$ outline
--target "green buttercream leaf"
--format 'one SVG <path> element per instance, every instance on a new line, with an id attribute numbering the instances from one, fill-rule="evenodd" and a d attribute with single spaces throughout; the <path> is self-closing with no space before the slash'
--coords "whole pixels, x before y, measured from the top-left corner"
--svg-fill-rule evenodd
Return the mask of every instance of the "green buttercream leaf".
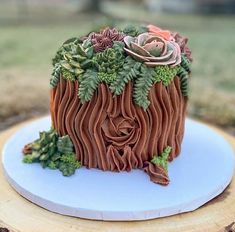
<path id="1" fill-rule="evenodd" d="M 58 151 L 61 153 L 72 153 L 73 151 L 73 144 L 71 140 L 67 134 L 66 136 L 60 137 L 58 138 L 57 145 Z"/>
<path id="2" fill-rule="evenodd" d="M 147 109 L 150 103 L 149 99 L 148 98 L 148 94 L 151 87 L 154 83 L 154 77 L 155 73 L 153 68 L 150 68 L 143 64 L 142 64 L 141 68 L 141 72 L 137 79 L 135 80 L 134 87 L 134 91 L 133 96 L 136 104 L 141 107 L 145 110 Z"/>
<path id="3" fill-rule="evenodd" d="M 148 31 L 148 28 L 144 26 L 136 26 L 132 25 L 128 25 L 122 30 L 124 34 L 135 37 L 135 36 L 139 36 L 137 35 L 144 33 Z"/>
<path id="4" fill-rule="evenodd" d="M 60 72 L 61 66 L 60 64 L 56 64 L 54 67 L 52 74 L 51 73 L 50 85 L 52 88 L 56 87 L 59 82 L 60 78 Z"/>
<path id="5" fill-rule="evenodd" d="M 122 68 L 121 71 L 118 72 L 117 75 L 116 79 L 111 83 L 110 88 L 111 92 L 115 94 L 116 95 L 120 95 L 123 91 L 125 87 L 125 86 L 130 80 L 134 80 L 140 74 L 140 70 L 141 64 L 130 57 L 126 57 Z"/>
<path id="6" fill-rule="evenodd" d="M 82 103 L 84 103 L 90 101 L 94 93 L 98 86 L 99 81 L 98 77 L 98 73 L 96 71 L 88 69 L 85 73 L 81 75 L 79 88 L 78 95 Z"/>
<path id="7" fill-rule="evenodd" d="M 189 80 L 188 72 L 182 67 L 181 66 L 177 74 L 179 76 L 180 80 L 181 89 L 182 95 L 186 97 L 188 96 L 189 89 L 188 78 Z"/>
<path id="8" fill-rule="evenodd" d="M 23 160 L 24 163 L 33 163 L 34 159 L 32 155 L 28 154 L 29 155 L 24 155 Z"/>
<path id="9" fill-rule="evenodd" d="M 186 71 L 189 73 L 191 72 L 191 63 L 187 57 L 185 56 L 187 55 L 182 54 L 181 59 L 181 64 L 180 62 L 181 68 L 182 66 L 185 70 Z"/>

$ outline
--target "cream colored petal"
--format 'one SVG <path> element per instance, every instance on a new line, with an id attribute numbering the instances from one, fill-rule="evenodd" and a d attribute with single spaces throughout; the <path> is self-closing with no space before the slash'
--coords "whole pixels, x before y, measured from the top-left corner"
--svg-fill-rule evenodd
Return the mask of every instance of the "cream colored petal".
<path id="1" fill-rule="evenodd" d="M 137 43 L 141 46 L 143 46 L 146 42 L 147 38 L 148 40 L 149 34 L 150 33 L 144 33 L 140 34 L 137 38 Z"/>
<path id="2" fill-rule="evenodd" d="M 124 42 L 128 48 L 130 47 L 130 43 L 135 41 L 135 38 L 131 36 L 125 36 L 124 38 Z"/>
<path id="3" fill-rule="evenodd" d="M 126 48 L 124 48 L 124 49 L 128 55 L 132 56 L 134 58 L 138 61 L 144 62 L 145 61 L 149 61 L 146 57 L 139 55 L 132 51 Z"/>
<path id="4" fill-rule="evenodd" d="M 169 60 L 167 61 L 153 62 L 145 62 L 145 64 L 149 67 L 154 67 L 160 65 L 170 65 L 175 63 L 175 61 L 173 60 Z"/>
<path id="5" fill-rule="evenodd" d="M 144 48 L 133 42 L 131 42 L 130 47 L 135 53 L 137 53 L 142 56 L 151 56 L 151 54 L 146 50 Z"/>
<path id="6" fill-rule="evenodd" d="M 157 57 L 152 57 L 154 56 L 148 57 L 146 57 L 149 61 L 154 62 L 162 61 L 166 61 L 170 59 L 173 53 L 173 52 L 171 49 L 165 56 Z"/>

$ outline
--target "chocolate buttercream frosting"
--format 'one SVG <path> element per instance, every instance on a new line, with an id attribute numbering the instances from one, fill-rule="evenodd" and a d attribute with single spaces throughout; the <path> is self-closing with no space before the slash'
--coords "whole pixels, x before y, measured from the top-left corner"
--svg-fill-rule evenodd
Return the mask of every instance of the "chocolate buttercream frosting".
<path id="1" fill-rule="evenodd" d="M 148 161 L 147 160 L 144 164 L 144 171 L 150 176 L 150 180 L 154 182 L 155 183 L 163 185 L 168 185 L 170 181 L 168 175 L 167 171 L 161 166 L 159 165 L 155 165 L 152 163 Z"/>
<path id="2" fill-rule="evenodd" d="M 166 146 L 173 147 L 168 161 L 172 161 L 180 152 L 184 130 L 185 114 L 187 102 L 187 98 L 182 96 L 180 86 L 180 79 L 176 76 L 171 84 L 166 87 L 160 82 L 153 85 L 151 88 L 148 96 L 151 103 L 146 111 L 134 103 L 132 97 L 133 83 L 129 82 L 126 86 L 122 94 L 118 96 L 113 96 L 106 83 L 101 83 L 90 101 L 82 104 L 78 96 L 78 89 L 79 85 L 78 81 L 67 81 L 61 78 L 57 86 L 51 90 L 51 102 L 50 107 L 53 125 L 60 136 L 68 134 L 74 145 L 77 158 L 83 166 L 118 172 L 123 171 L 130 171 L 137 168 L 142 169 L 149 174 L 150 178 L 153 182 L 166 185 L 170 182 L 167 173 L 161 166 L 157 166 L 149 162 L 155 154 L 161 154 Z"/>

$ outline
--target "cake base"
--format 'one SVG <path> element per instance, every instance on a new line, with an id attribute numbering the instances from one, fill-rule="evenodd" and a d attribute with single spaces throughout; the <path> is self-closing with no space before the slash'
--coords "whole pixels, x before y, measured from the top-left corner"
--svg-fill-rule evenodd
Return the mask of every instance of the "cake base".
<path id="1" fill-rule="evenodd" d="M 129 220 L 143 220 L 167 216 L 184 212 L 191 211 L 199 207 L 222 192 L 230 182 L 233 175 L 234 167 L 234 161 L 233 150 L 224 138 L 206 126 L 191 120 L 186 120 L 186 128 L 185 135 L 180 156 L 173 161 L 169 166 L 169 174 L 171 182 L 166 188 L 155 184 L 150 181 L 148 175 L 140 170 L 135 170 L 129 173 L 125 172 L 118 173 L 106 172 L 94 169 L 88 170 L 84 168 L 77 170 L 75 175 L 68 178 L 62 176 L 60 172 L 56 170 L 42 169 L 39 164 L 33 164 L 29 165 L 21 162 L 22 158 L 21 152 L 23 145 L 37 138 L 39 130 L 47 130 L 50 126 L 50 119 L 47 117 L 29 124 L 25 127 L 21 129 L 12 137 L 8 141 L 5 146 L 3 153 L 3 165 L 6 177 L 12 186 L 23 196 L 38 205 L 51 211 L 66 215 L 92 219 L 120 221 Z"/>

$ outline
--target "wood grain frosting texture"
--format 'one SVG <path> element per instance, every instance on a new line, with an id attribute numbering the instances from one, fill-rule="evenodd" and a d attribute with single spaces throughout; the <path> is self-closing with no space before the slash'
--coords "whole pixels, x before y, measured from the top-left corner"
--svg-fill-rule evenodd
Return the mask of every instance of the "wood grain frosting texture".
<path id="1" fill-rule="evenodd" d="M 78 89 L 79 85 L 78 81 L 67 81 L 61 78 L 57 86 L 51 90 L 51 102 L 50 107 L 53 126 L 61 136 L 68 134 L 73 142 L 75 148 L 77 159 L 80 160 L 82 165 L 88 168 L 98 168 L 102 170 L 118 171 L 129 171 L 136 168 L 143 169 L 150 175 L 151 180 L 157 182 L 161 181 L 164 184 L 168 184 L 169 180 L 166 174 L 152 167 L 150 161 L 154 155 L 161 154 L 166 146 L 172 146 L 172 151 L 169 157 L 169 161 L 172 161 L 180 152 L 184 131 L 186 104 L 187 106 L 187 98 L 183 97 L 181 91 L 179 78 L 175 77 L 171 84 L 166 88 L 161 82 L 153 85 L 149 93 L 150 105 L 146 111 L 134 103 L 132 97 L 133 83 L 129 82 L 126 86 L 122 94 L 114 97 L 105 83 L 101 83 L 90 101 L 86 103 L 82 104 L 78 96 Z M 158 177 L 158 181 L 154 180 Z"/>

